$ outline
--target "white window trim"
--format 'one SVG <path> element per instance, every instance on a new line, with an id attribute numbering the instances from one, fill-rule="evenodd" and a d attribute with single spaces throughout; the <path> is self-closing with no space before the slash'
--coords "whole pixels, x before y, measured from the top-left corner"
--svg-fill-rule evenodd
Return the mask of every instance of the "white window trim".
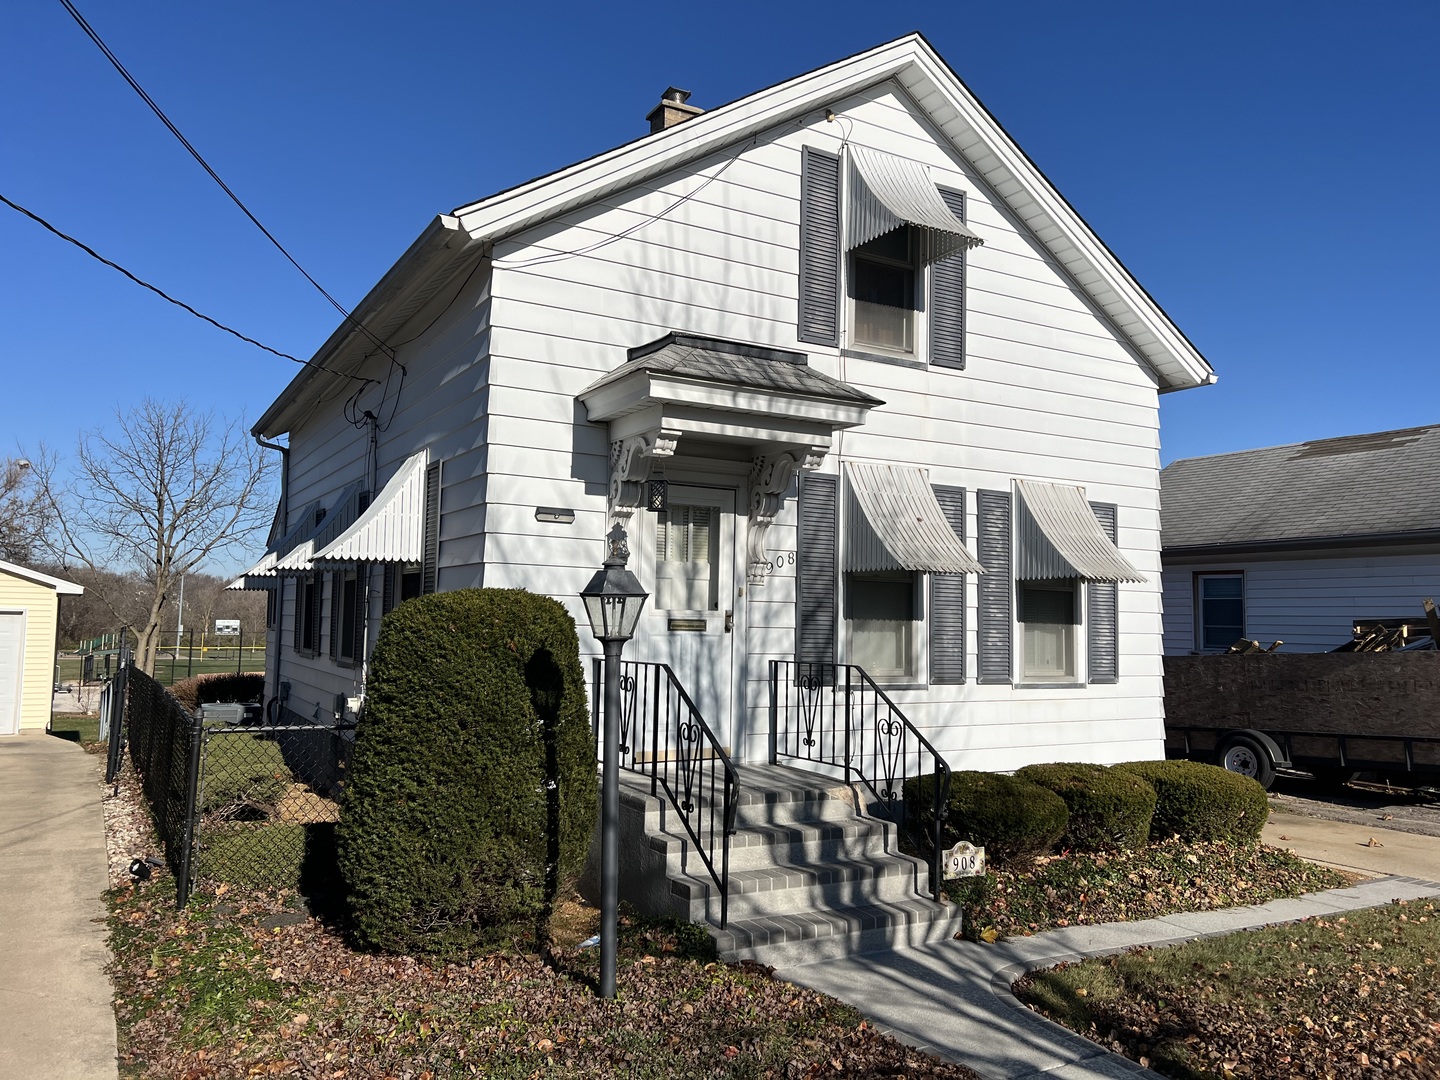
<path id="1" fill-rule="evenodd" d="M 1088 662 L 1087 644 L 1088 611 L 1086 605 L 1087 592 L 1084 581 L 1077 579 L 1060 579 L 1053 581 L 1021 580 L 1015 582 L 1012 622 L 1012 656 L 1016 668 L 1014 686 L 1018 688 L 1084 688 L 1088 686 L 1084 676 Z M 1023 611 L 1023 591 L 1027 589 L 1064 591 L 1067 585 L 1071 594 L 1075 613 L 1071 651 L 1072 673 L 1050 677 L 1027 674 L 1026 667 L 1025 621 L 1020 617 Z"/>
<path id="2" fill-rule="evenodd" d="M 906 673 L 878 673 L 865 669 L 878 685 L 890 688 L 928 688 L 929 681 L 929 574 L 921 571 L 910 571 L 914 579 L 914 593 L 913 600 L 916 616 L 913 620 L 910 648 L 911 671 Z M 839 645 L 843 652 L 842 663 L 856 664 L 852 636 L 852 620 L 848 617 L 849 601 L 849 580 L 856 572 L 841 572 L 842 588 L 839 607 L 841 630 Z"/>

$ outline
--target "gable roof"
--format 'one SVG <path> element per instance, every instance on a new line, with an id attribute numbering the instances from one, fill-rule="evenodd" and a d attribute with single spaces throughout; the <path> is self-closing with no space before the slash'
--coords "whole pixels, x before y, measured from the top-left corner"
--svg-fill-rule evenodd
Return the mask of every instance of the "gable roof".
<path id="1" fill-rule="evenodd" d="M 1200 549 L 1313 546 L 1323 542 L 1440 539 L 1436 508 L 1440 503 L 1440 424 L 1175 461 L 1161 471 L 1162 549 L 1167 555 Z"/>
<path id="2" fill-rule="evenodd" d="M 609 195 L 708 156 L 776 126 L 817 113 L 858 92 L 894 79 L 980 176 L 994 198 L 1022 221 L 1156 374 L 1161 392 L 1209 384 L 1216 379 L 1207 361 L 920 34 L 913 33 L 762 90 L 612 150 L 465 205 L 435 220 L 356 308 L 353 318 L 383 340 L 500 240 Z M 262 438 L 282 434 L 296 419 L 291 407 L 308 397 L 334 394 L 347 379 L 332 372 L 354 372 L 377 348 L 349 320 L 321 348 L 257 422 L 253 431 Z"/>
<path id="3" fill-rule="evenodd" d="M 82 595 L 85 589 L 78 584 L 11 563 L 0 560 L 0 572 L 4 572 L 31 582 L 51 588 L 59 595 Z"/>

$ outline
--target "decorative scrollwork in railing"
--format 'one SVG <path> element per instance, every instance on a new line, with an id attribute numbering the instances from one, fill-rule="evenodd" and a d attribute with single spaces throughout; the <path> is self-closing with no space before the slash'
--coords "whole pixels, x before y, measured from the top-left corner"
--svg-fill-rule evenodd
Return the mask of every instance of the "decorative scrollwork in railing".
<path id="1" fill-rule="evenodd" d="M 948 763 L 862 667 L 857 666 L 770 661 L 770 707 L 772 759 L 788 758 L 836 767 L 865 784 L 875 796 L 877 806 L 903 826 L 906 819 L 905 781 L 929 773 L 935 775 L 931 856 L 931 893 L 939 899 L 941 826 L 946 813 L 950 775 Z"/>
<path id="2" fill-rule="evenodd" d="M 728 918 L 728 877 L 730 837 L 735 831 L 739 778 L 723 747 L 671 669 L 663 664 L 621 661 L 620 768 L 650 778 L 652 796 L 664 791 L 692 842 L 693 850 L 718 888 L 720 900 L 720 926 L 724 928 Z M 594 726 L 599 733 L 602 707 L 602 661 L 596 659 L 594 671 Z"/>

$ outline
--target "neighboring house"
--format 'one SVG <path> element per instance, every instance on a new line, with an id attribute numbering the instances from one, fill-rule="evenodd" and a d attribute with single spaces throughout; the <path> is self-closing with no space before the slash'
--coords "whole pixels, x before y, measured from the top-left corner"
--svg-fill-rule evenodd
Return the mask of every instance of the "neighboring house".
<path id="1" fill-rule="evenodd" d="M 1351 640 L 1355 626 L 1425 622 L 1422 600 L 1440 595 L 1440 424 L 1175 461 L 1162 471 L 1165 653 L 1222 652 L 1240 638 L 1260 641 L 1266 647 L 1281 639 L 1283 652 L 1331 651 Z"/>
<path id="2" fill-rule="evenodd" d="M 603 560 L 612 523 L 627 526 L 633 570 L 652 595 L 627 659 L 668 662 L 737 762 L 767 761 L 770 661 L 860 664 L 956 767 L 1006 771 L 1036 760 L 1114 761 L 1163 756 L 1157 395 L 1213 382 L 1210 366 L 922 37 L 913 34 L 703 113 L 672 87 L 636 141 L 436 217 L 254 426 L 257 439 L 289 436 L 283 502 L 268 554 L 237 584 L 273 590 L 268 689 L 273 708 L 327 720 L 357 708 L 382 613 L 410 595 L 475 586 L 521 587 L 559 597 L 577 618 L 583 650 L 596 652 L 577 594 Z M 669 509 L 651 513 L 646 500 L 665 489 Z"/>
<path id="3" fill-rule="evenodd" d="M 56 667 L 58 609 L 61 596 L 83 594 L 83 586 L 0 560 L 0 736 L 47 729 L 51 719 Z"/>

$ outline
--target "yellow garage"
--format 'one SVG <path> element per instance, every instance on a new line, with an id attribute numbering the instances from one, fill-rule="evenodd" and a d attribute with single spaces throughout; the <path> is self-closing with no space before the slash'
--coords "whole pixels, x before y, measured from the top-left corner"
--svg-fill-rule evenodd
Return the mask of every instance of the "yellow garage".
<path id="1" fill-rule="evenodd" d="M 57 615 L 60 595 L 79 595 L 85 590 L 80 585 L 0 560 L 0 737 L 30 730 L 45 731 L 51 716 L 56 656 Z"/>

